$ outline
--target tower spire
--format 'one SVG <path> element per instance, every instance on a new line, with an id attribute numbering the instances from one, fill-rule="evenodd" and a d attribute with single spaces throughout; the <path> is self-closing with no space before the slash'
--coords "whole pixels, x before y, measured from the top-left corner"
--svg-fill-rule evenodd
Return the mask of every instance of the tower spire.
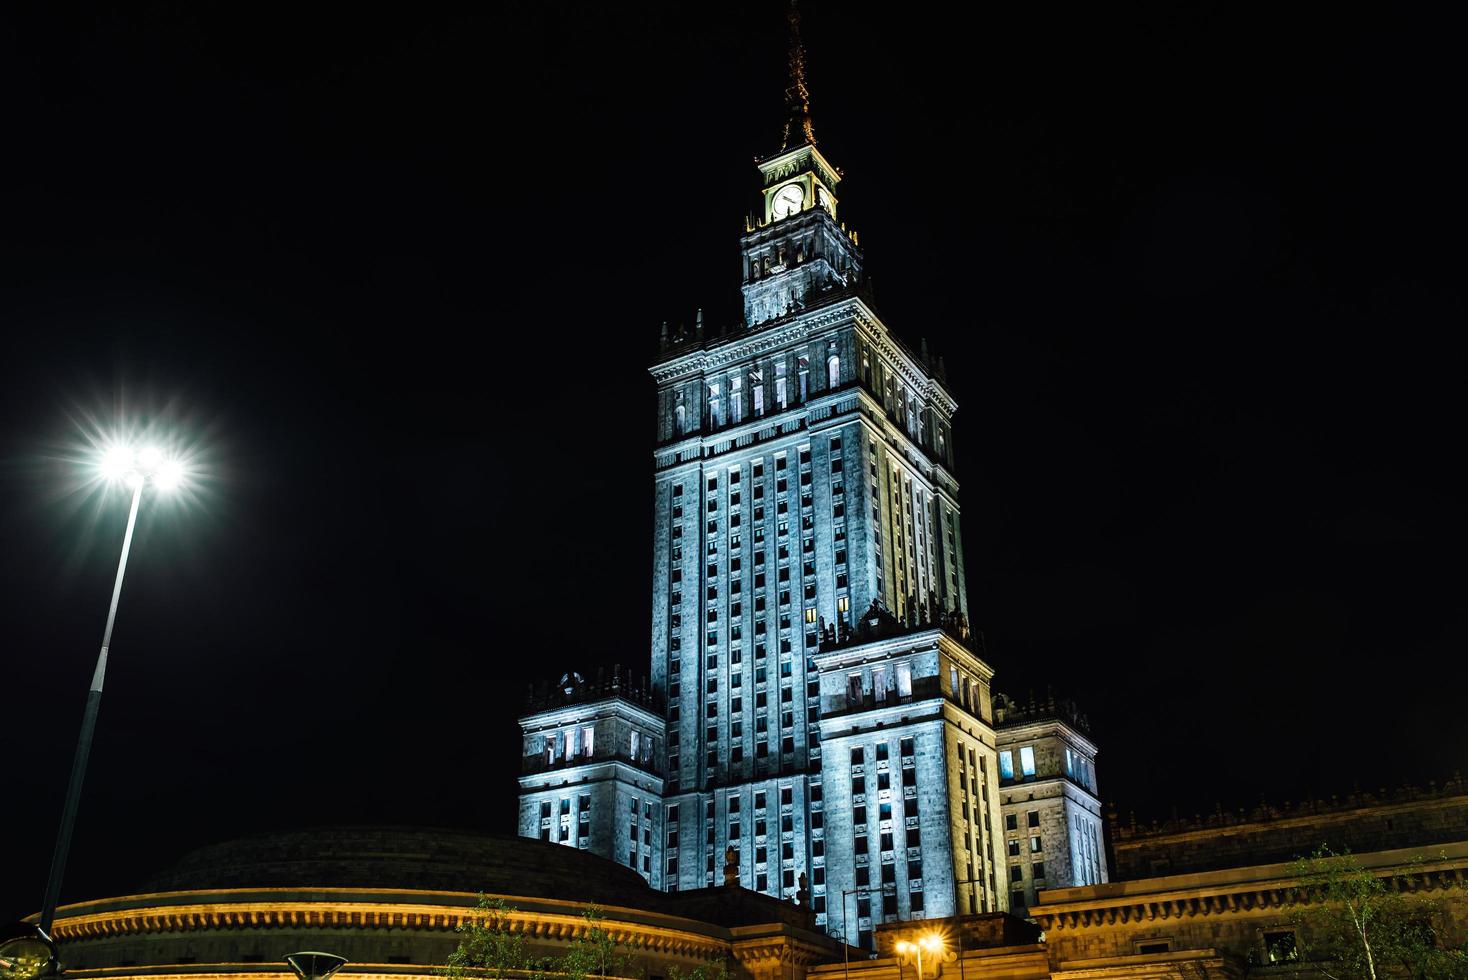
<path id="1" fill-rule="evenodd" d="M 790 46 L 788 59 L 789 79 L 786 91 L 787 115 L 781 148 L 781 153 L 800 143 L 815 144 L 815 140 L 810 112 L 810 98 L 805 76 L 805 54 L 800 33 L 800 17 L 796 0 L 791 0 L 788 13 L 789 39 Z"/>

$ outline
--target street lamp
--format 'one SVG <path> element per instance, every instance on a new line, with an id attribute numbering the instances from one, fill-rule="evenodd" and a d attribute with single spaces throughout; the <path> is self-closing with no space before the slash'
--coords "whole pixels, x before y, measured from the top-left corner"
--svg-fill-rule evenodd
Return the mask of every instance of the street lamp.
<path id="1" fill-rule="evenodd" d="M 349 961 L 335 954 L 312 951 L 303 951 L 287 955 L 285 961 L 300 980 L 328 980 Z"/>
<path id="2" fill-rule="evenodd" d="M 903 940 L 898 942 L 895 948 L 898 953 L 904 955 L 915 955 L 917 968 L 918 980 L 923 980 L 923 954 L 925 950 L 934 954 L 940 954 L 944 948 L 942 938 L 936 933 L 930 932 L 920 936 L 916 943 Z"/>
<path id="3" fill-rule="evenodd" d="M 870 897 L 871 891 L 865 887 L 843 890 L 842 895 L 842 934 L 844 962 L 843 980 L 850 980 L 849 973 L 849 952 L 851 947 L 850 940 L 847 930 L 847 924 L 848 920 L 846 912 L 848 900 L 853 896 L 865 896 Z"/>
<path id="4" fill-rule="evenodd" d="M 32 980 L 45 974 L 59 972 L 56 947 L 44 930 L 35 924 L 22 922 L 0 928 L 0 977 L 4 980 Z"/>
<path id="5" fill-rule="evenodd" d="M 102 642 L 86 704 L 46 890 L 39 925 L 42 934 L 49 936 L 53 922 L 102 695 L 109 649 L 125 571 L 144 488 L 150 485 L 162 493 L 178 489 L 188 476 L 186 465 L 154 445 L 136 447 L 119 443 L 105 448 L 97 462 L 100 475 L 109 484 L 119 483 L 132 490 L 131 505 Z"/>

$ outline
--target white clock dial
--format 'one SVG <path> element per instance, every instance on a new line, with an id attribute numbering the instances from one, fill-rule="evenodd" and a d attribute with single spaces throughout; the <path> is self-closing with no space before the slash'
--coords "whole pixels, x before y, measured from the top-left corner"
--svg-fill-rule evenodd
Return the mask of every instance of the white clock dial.
<path id="1" fill-rule="evenodd" d="M 775 192 L 771 205 L 771 216 L 776 219 L 782 219 L 801 210 L 805 197 L 803 188 L 798 184 L 788 184 Z"/>

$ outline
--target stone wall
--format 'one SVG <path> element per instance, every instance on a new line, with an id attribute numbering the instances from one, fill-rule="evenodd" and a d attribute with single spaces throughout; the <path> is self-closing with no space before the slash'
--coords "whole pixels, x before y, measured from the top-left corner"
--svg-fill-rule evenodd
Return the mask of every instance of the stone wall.
<path id="1" fill-rule="evenodd" d="M 1230 812 L 1219 809 L 1212 814 L 1145 825 L 1133 819 L 1123 824 L 1111 813 L 1113 877 L 1130 879 L 1292 860 L 1311 853 L 1325 843 L 1334 851 L 1364 852 L 1400 848 L 1418 848 L 1429 855 L 1437 844 L 1468 839 L 1468 785 L 1458 775 L 1441 786 L 1430 784 L 1427 789 L 1405 788 L 1395 792 L 1359 793 L 1342 798 L 1276 806 L 1262 804 L 1249 811 Z"/>

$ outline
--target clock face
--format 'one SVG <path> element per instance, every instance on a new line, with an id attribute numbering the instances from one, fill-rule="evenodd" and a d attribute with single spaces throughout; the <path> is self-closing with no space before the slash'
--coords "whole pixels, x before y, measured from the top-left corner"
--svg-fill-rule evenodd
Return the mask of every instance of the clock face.
<path id="1" fill-rule="evenodd" d="M 804 189 L 798 184 L 788 184 L 776 191 L 771 203 L 771 216 L 776 219 L 782 219 L 801 210 L 804 200 Z"/>

